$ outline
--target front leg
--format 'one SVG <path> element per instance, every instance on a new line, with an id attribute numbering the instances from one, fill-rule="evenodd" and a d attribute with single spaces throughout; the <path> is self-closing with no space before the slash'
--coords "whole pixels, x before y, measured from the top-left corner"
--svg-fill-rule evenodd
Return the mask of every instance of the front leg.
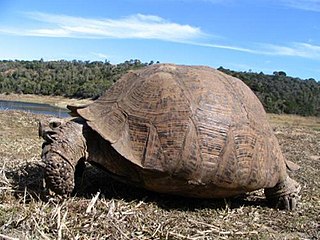
<path id="1" fill-rule="evenodd" d="M 80 159 L 83 161 L 87 158 L 86 140 L 83 134 L 83 129 L 86 125 L 79 119 L 75 119 L 68 121 L 63 121 L 58 119 L 56 124 L 52 119 L 47 126 L 45 123 L 40 123 L 39 128 L 39 133 L 45 141 L 43 145 L 42 154 L 42 159 L 45 164 L 45 180 L 48 187 L 53 191 L 61 195 L 68 195 L 73 191 L 75 184 L 75 177 L 76 167 Z"/>
<path id="2" fill-rule="evenodd" d="M 267 188 L 264 190 L 265 192 L 266 197 L 270 204 L 277 208 L 289 210 L 294 210 L 296 207 L 297 203 L 300 198 L 299 193 L 301 189 L 301 187 L 299 183 L 287 176 L 287 178 L 283 181 L 278 183 L 275 187 L 271 188 Z"/>

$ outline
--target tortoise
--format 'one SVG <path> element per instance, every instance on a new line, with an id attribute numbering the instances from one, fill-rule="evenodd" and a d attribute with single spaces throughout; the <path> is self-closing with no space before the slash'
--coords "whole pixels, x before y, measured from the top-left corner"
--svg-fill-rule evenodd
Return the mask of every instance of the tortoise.
<path id="1" fill-rule="evenodd" d="M 289 210 L 295 209 L 301 186 L 287 174 L 287 170 L 297 170 L 299 166 L 285 159 L 280 149 L 278 142 L 269 125 L 263 106 L 253 92 L 240 80 L 209 67 L 201 66 L 189 66 L 169 64 L 155 64 L 125 74 L 103 95 L 91 104 L 84 106 L 68 106 L 73 118 L 62 120 L 52 120 L 48 123 L 40 123 L 39 133 L 44 139 L 42 158 L 45 164 L 45 175 L 46 185 L 53 191 L 61 195 L 68 195 L 73 191 L 75 182 L 75 168 L 86 161 L 103 168 L 117 179 L 123 182 L 157 192 L 197 198 L 227 198 L 260 189 L 264 189 L 267 200 Z"/>

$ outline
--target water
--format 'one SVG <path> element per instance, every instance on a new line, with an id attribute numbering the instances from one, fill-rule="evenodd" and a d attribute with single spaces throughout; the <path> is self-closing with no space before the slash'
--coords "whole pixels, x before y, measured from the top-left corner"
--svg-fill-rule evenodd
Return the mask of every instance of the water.
<path id="1" fill-rule="evenodd" d="M 23 102 L 14 101 L 0 100 L 0 111 L 5 110 L 20 110 L 29 112 L 37 114 L 41 114 L 52 115 L 62 118 L 69 117 L 68 110 L 52 106 L 48 104 L 33 103 Z"/>

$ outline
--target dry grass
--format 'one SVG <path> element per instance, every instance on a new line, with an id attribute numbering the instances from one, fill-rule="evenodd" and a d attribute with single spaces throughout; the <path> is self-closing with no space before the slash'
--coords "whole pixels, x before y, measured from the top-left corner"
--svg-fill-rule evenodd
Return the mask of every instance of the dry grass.
<path id="1" fill-rule="evenodd" d="M 315 130 L 320 130 L 320 118 L 318 117 L 306 117 L 295 115 L 284 115 L 272 114 L 268 114 L 269 121 L 274 125 L 283 125 L 289 128 L 292 127 L 304 127 L 311 128 Z"/>
<path id="2" fill-rule="evenodd" d="M 78 195 L 72 198 L 61 200 L 56 196 L 50 195 L 43 185 L 43 174 L 40 162 L 41 141 L 37 135 L 37 118 L 46 118 L 44 116 L 12 111 L 1 111 L 0 117 L 0 239 L 185 239 L 320 239 L 320 177 L 319 173 L 320 165 L 320 126 L 319 119 L 315 119 L 311 124 L 308 118 L 289 116 L 270 116 L 274 129 L 282 147 L 284 153 L 287 158 L 301 165 L 301 170 L 291 174 L 303 187 L 301 200 L 297 210 L 293 212 L 288 212 L 272 209 L 267 206 L 261 191 L 237 198 L 217 200 L 205 200 L 189 199 L 152 193 L 144 190 L 130 187 L 112 180 L 103 172 L 90 166 L 86 169 Z"/>

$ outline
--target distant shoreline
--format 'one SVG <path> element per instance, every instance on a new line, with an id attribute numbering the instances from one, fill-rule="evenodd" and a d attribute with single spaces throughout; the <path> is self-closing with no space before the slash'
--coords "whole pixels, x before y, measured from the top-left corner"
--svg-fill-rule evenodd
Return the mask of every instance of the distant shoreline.
<path id="1" fill-rule="evenodd" d="M 28 94 L 0 94 L 0 100 L 18 101 L 22 102 L 39 103 L 48 104 L 52 106 L 61 108 L 65 110 L 67 105 L 85 105 L 89 104 L 94 101 L 90 99 L 80 99 L 68 98 L 60 96 L 47 96 Z M 320 130 L 320 118 L 312 116 L 305 117 L 297 115 L 289 114 L 279 114 L 267 113 L 268 118 L 270 123 L 277 123 L 296 124 L 301 126 L 310 127 L 314 127 Z"/>
<path id="2" fill-rule="evenodd" d="M 93 102 L 93 100 L 89 99 L 77 99 L 67 98 L 60 96 L 47 96 L 28 94 L 0 94 L 0 100 L 15 101 L 23 102 L 38 103 L 49 104 L 49 105 L 65 109 L 67 105 L 84 105 L 89 104 Z"/>

